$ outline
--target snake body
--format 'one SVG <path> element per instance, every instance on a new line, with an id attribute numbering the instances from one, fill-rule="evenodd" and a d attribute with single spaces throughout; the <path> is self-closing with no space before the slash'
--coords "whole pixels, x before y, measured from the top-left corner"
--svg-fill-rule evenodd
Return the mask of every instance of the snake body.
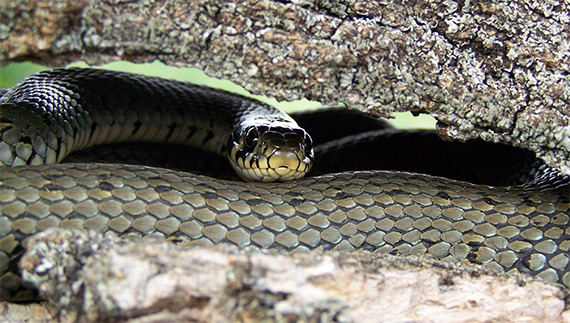
<path id="1" fill-rule="evenodd" d="M 392 171 L 360 171 L 331 174 L 276 183 L 236 182 L 161 168 L 145 166 L 77 163 L 40 165 L 46 162 L 58 162 L 69 152 L 98 142 L 122 139 L 125 133 L 116 131 L 114 124 L 127 119 L 129 132 L 149 140 L 175 141 L 183 137 L 212 151 L 222 152 L 235 124 L 274 114 L 280 116 L 278 122 L 289 121 L 273 108 L 237 95 L 178 82 L 106 71 L 76 69 L 40 74 L 27 79 L 0 98 L 2 117 L 0 156 L 5 164 L 0 173 L 0 299 L 23 300 L 30 296 L 22 288 L 17 272 L 17 259 L 22 251 L 21 242 L 37 232 L 53 226 L 88 229 L 135 237 L 160 236 L 180 244 L 207 245 L 224 242 L 244 246 L 291 251 L 304 251 L 318 249 L 348 251 L 360 249 L 397 254 L 426 255 L 449 261 L 466 260 L 499 270 L 523 272 L 570 287 L 569 249 L 570 193 L 567 183 L 543 187 L 531 186 L 493 187 L 462 182 L 434 176 Z M 88 75 L 105 88 L 108 95 L 94 96 L 92 90 L 81 88 L 69 75 Z M 159 118 L 181 123 L 191 131 L 177 135 L 173 127 L 161 127 Z M 47 83 L 58 91 L 37 91 L 33 101 L 23 88 L 41 89 Z M 191 106 L 190 118 L 175 107 Z M 125 88 L 136 91 L 135 98 L 130 97 Z M 163 99 L 152 98 L 152 93 L 164 94 Z M 227 106 L 236 108 L 227 112 Z"/>

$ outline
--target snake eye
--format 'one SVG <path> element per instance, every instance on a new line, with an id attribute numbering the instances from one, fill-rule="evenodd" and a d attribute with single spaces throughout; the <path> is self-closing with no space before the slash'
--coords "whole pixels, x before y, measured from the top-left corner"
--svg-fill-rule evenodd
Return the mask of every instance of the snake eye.
<path id="1" fill-rule="evenodd" d="M 306 147 L 312 148 L 313 144 L 312 138 L 310 136 L 307 132 L 305 132 L 304 137 L 304 139 Z"/>
<path id="2" fill-rule="evenodd" d="M 245 138 L 244 142 L 246 147 L 250 149 L 255 147 L 258 141 L 258 135 L 257 131 L 253 128 L 251 129 L 249 129 L 245 137 Z"/>

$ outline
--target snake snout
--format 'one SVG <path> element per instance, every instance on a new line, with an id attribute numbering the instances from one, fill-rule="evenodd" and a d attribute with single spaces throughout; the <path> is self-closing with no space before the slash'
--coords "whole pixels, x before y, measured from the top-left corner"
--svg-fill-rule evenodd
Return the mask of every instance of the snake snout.
<path id="1" fill-rule="evenodd" d="M 297 128 L 269 125 L 249 125 L 251 126 L 237 128 L 230 139 L 229 160 L 239 176 L 249 181 L 286 181 L 303 177 L 311 168 L 314 158 L 312 143 L 309 136 L 303 129 Z"/>
<path id="2" fill-rule="evenodd" d="M 273 169 L 277 172 L 282 174 L 283 176 L 285 171 L 295 170 L 299 168 L 301 161 L 298 156 L 298 152 L 293 150 L 285 149 L 280 149 L 275 151 L 268 160 L 269 168 Z"/>

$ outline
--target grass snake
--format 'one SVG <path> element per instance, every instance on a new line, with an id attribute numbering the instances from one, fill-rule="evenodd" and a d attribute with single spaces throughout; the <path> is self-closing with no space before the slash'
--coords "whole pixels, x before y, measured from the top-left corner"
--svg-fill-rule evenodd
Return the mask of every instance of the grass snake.
<path id="1" fill-rule="evenodd" d="M 471 261 L 496 270 L 523 272 L 570 287 L 569 250 L 570 192 L 566 178 L 554 181 L 547 171 L 536 183 L 498 187 L 470 183 L 436 176 L 396 171 L 359 170 L 300 178 L 312 167 L 313 149 L 310 136 L 287 115 L 273 107 L 235 94 L 175 81 L 111 71 L 75 68 L 46 71 L 27 78 L 4 94 L 0 99 L 0 196 L 0 299 L 20 301 L 34 297 L 23 285 L 17 273 L 17 261 L 22 252 L 21 242 L 37 232 L 55 226 L 113 232 L 120 236 L 160 236 L 178 243 L 205 246 L 223 242 L 237 245 L 289 251 L 304 251 L 316 249 L 350 251 L 360 249 L 406 255 L 427 255 L 447 261 Z M 248 182 L 233 181 L 151 166 L 75 162 L 59 164 L 70 152 L 102 143 L 136 140 L 187 144 L 229 158 L 231 166 Z M 282 182 L 254 182 L 259 175 L 262 181 L 296 179 Z M 259 167 L 273 170 L 255 170 Z"/>

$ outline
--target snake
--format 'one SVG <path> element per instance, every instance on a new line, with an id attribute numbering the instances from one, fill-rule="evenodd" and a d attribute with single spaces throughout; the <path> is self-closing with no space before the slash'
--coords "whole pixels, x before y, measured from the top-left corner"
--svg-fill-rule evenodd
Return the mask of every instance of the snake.
<path id="1" fill-rule="evenodd" d="M 38 296 L 27 288 L 18 273 L 18 260 L 24 251 L 22 244 L 36 233 L 52 227 L 88 229 L 130 238 L 160 237 L 182 245 L 203 246 L 226 243 L 244 247 L 290 252 L 318 250 L 351 251 L 362 250 L 400 255 L 426 256 L 450 262 L 468 261 L 501 272 L 519 272 L 570 288 L 570 228 L 570 181 L 544 172 L 534 181 L 521 185 L 491 186 L 431 175 L 393 170 L 352 170 L 305 176 L 317 161 L 311 136 L 289 116 L 273 106 L 234 93 L 174 80 L 92 68 L 62 68 L 41 72 L 28 77 L 4 93 L 0 101 L 0 300 L 27 301 Z M 158 145 L 179 144 L 202 149 L 227 161 L 243 181 L 221 179 L 180 170 L 144 165 L 79 162 L 62 163 L 72 152 L 107 143 L 121 143 L 144 140 Z"/>

